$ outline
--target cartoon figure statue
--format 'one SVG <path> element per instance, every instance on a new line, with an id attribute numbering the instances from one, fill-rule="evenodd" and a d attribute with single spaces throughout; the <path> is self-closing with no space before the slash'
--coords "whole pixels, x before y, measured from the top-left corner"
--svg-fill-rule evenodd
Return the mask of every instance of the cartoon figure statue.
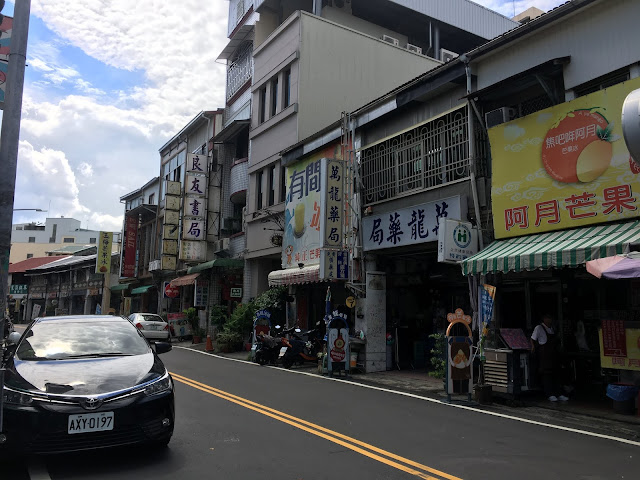
<path id="1" fill-rule="evenodd" d="M 465 315 L 462 309 L 458 308 L 454 313 L 450 313 L 446 316 L 449 323 L 446 333 L 448 353 L 447 392 L 449 399 L 452 393 L 459 393 L 463 392 L 463 383 L 468 382 L 467 392 L 469 396 L 472 388 L 472 371 L 471 367 L 472 359 L 472 334 L 470 326 L 471 322 L 471 316 Z M 463 332 L 460 332 L 460 326 L 463 326 Z M 456 333 L 454 329 L 459 330 Z"/>

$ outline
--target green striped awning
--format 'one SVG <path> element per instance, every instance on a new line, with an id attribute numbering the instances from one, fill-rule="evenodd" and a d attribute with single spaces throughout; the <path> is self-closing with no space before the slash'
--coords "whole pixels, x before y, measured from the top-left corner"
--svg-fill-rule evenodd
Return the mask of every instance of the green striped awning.
<path id="1" fill-rule="evenodd" d="M 517 272 L 529 270 L 568 267 L 577 267 L 590 260 L 629 252 L 631 244 L 640 243 L 640 220 L 626 223 L 601 225 L 526 236 L 495 241 L 478 253 L 461 262 L 462 272 L 465 275 L 485 274 L 495 272 Z"/>
<path id="2" fill-rule="evenodd" d="M 135 288 L 131 290 L 131 295 L 139 295 L 145 293 L 154 288 L 155 288 L 155 285 L 148 285 L 144 286 L 140 286 Z"/>

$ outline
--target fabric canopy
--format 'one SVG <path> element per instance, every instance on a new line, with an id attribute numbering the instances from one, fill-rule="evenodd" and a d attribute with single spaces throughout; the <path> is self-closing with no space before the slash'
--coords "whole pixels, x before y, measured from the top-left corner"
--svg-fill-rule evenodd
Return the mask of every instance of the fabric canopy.
<path id="1" fill-rule="evenodd" d="M 244 260 L 239 259 L 221 258 L 217 258 L 217 259 L 190 267 L 187 271 L 188 274 L 191 274 L 201 272 L 213 268 L 227 267 L 228 268 L 243 268 L 244 264 Z"/>
<path id="2" fill-rule="evenodd" d="M 268 282 L 270 287 L 275 286 L 295 284 L 301 284 L 318 282 L 322 281 L 319 277 L 320 264 L 306 267 L 272 271 L 268 276 Z"/>
<path id="3" fill-rule="evenodd" d="M 146 286 L 142 286 L 132 289 L 131 294 L 132 295 L 139 295 L 147 292 L 156 287 L 153 285 L 148 285 Z"/>
<path id="4" fill-rule="evenodd" d="M 117 292 L 126 290 L 129 288 L 129 284 L 120 284 L 110 287 L 111 292 Z"/>
<path id="5" fill-rule="evenodd" d="M 195 273 L 191 274 L 185 275 L 181 277 L 178 277 L 170 281 L 170 285 L 173 287 L 184 286 L 194 284 L 196 279 L 200 274 L 198 273 Z"/>
<path id="6" fill-rule="evenodd" d="M 601 225 L 507 239 L 493 242 L 485 249 L 461 262 L 462 271 L 464 275 L 484 274 L 496 272 L 518 272 L 528 270 L 581 266 L 590 260 L 630 252 L 630 245 L 640 242 L 640 220 L 626 223 Z"/>
<path id="7" fill-rule="evenodd" d="M 587 271 L 598 278 L 617 279 L 640 278 L 640 253 L 633 252 L 626 255 L 619 255 L 593 260 L 586 262 L 586 267 Z"/>

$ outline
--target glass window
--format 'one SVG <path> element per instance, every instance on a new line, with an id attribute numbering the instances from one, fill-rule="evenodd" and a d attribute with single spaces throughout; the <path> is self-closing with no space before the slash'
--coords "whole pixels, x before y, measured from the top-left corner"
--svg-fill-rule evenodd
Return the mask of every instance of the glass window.
<path id="1" fill-rule="evenodd" d="M 74 238 L 66 237 L 63 238 L 63 243 L 74 243 Z"/>
<path id="2" fill-rule="evenodd" d="M 21 360 L 40 360 L 44 359 L 59 360 L 87 357 L 141 355 L 151 352 L 146 341 L 132 324 L 127 320 L 114 320 L 107 321 L 94 320 L 90 322 L 84 321 L 44 321 L 33 326 L 19 346 L 15 355 Z"/>
<path id="3" fill-rule="evenodd" d="M 153 205 L 155 200 L 155 194 L 150 194 L 149 197 L 148 204 Z"/>
<path id="4" fill-rule="evenodd" d="M 275 116 L 278 110 L 278 79 L 277 77 L 273 80 L 272 84 L 271 97 L 271 116 Z"/>
<path id="5" fill-rule="evenodd" d="M 28 253 L 26 256 L 27 259 L 32 258 L 33 258 L 33 254 L 32 253 Z"/>
<path id="6" fill-rule="evenodd" d="M 280 171 L 280 178 L 281 182 L 280 189 L 281 187 L 280 194 L 280 201 L 285 203 L 286 199 L 286 168 L 285 166 L 281 166 Z"/>
<path id="7" fill-rule="evenodd" d="M 89 243 L 91 244 L 95 244 L 96 242 L 96 237 L 90 237 Z"/>
<path id="8" fill-rule="evenodd" d="M 288 107 L 291 103 L 291 70 L 289 69 L 284 72 L 283 79 L 283 100 L 284 102 L 283 106 L 284 108 Z"/>
<path id="9" fill-rule="evenodd" d="M 258 210 L 262 209 L 263 205 L 263 173 L 261 170 L 257 175 L 256 179 L 257 185 L 256 184 L 257 199 L 257 203 L 256 205 Z"/>
<path id="10" fill-rule="evenodd" d="M 29 243 L 35 243 L 36 238 L 34 237 L 29 237 L 28 240 Z"/>
<path id="11" fill-rule="evenodd" d="M 269 179 L 268 204 L 269 206 L 274 205 L 275 201 L 275 174 L 276 166 L 274 165 L 270 168 L 269 173 Z"/>
<path id="12" fill-rule="evenodd" d="M 259 90 L 259 123 L 263 123 L 266 119 L 266 85 Z"/>

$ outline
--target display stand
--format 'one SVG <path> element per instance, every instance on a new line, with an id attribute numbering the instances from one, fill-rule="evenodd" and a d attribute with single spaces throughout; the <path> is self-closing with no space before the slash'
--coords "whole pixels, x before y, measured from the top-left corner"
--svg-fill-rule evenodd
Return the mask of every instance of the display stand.
<path id="1" fill-rule="evenodd" d="M 450 403 L 452 394 L 462 394 L 466 393 L 470 402 L 472 398 L 473 380 L 471 365 L 473 357 L 472 354 L 473 342 L 472 333 L 470 328 L 471 318 L 469 315 L 465 315 L 462 309 L 458 308 L 454 313 L 450 313 L 446 316 L 449 323 L 446 333 L 447 355 L 447 365 L 445 383 L 447 399 Z M 456 334 L 455 330 L 462 330 L 465 334 Z"/>
<path id="2" fill-rule="evenodd" d="M 327 370 L 329 376 L 333 376 L 334 372 L 343 372 L 348 378 L 350 369 L 350 352 L 349 329 L 345 314 L 340 314 L 337 310 L 332 313 L 327 328 Z"/>

